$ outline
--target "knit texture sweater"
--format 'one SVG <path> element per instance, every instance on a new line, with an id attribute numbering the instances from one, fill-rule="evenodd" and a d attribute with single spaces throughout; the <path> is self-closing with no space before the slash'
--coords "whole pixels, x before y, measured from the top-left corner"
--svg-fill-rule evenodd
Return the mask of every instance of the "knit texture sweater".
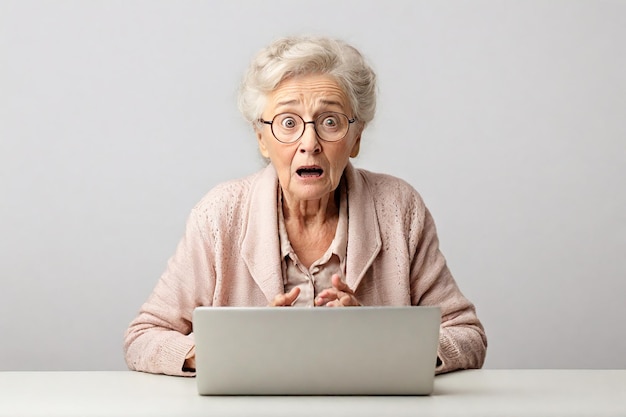
<path id="1" fill-rule="evenodd" d="M 182 370 L 185 358 L 194 346 L 192 312 L 197 306 L 267 306 L 276 295 L 284 292 L 278 231 L 277 202 L 279 187 L 276 171 L 271 164 L 264 169 L 243 179 L 223 183 L 211 190 L 192 210 L 187 222 L 184 235 L 152 293 L 126 331 L 124 347 L 126 363 L 130 369 L 154 373 L 193 376 L 193 372 Z M 348 201 L 348 240 L 346 260 L 346 282 L 364 306 L 440 306 L 442 314 L 438 355 L 441 363 L 436 369 L 437 373 L 483 366 L 488 341 L 473 304 L 461 293 L 440 251 L 434 221 L 418 193 L 404 180 L 355 168 L 349 163 L 344 172 Z"/>

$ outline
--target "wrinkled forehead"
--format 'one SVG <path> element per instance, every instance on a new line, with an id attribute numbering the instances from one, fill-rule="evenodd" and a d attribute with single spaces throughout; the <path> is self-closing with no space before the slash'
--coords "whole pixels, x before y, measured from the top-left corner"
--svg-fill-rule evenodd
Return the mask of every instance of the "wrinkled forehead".
<path id="1" fill-rule="evenodd" d="M 323 108 L 345 112 L 350 110 L 350 104 L 348 96 L 339 83 L 332 77 L 328 75 L 307 75 L 292 77 L 285 79 L 279 83 L 275 89 L 267 95 L 266 109 L 271 109 L 276 110 L 284 108 L 305 108 L 308 110 L 313 110 Z"/>

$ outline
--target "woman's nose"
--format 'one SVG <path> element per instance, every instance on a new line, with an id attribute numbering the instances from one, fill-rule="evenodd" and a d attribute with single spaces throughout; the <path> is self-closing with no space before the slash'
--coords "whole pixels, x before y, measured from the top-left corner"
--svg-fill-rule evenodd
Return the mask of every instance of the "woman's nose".
<path id="1" fill-rule="evenodd" d="M 300 152 L 305 153 L 317 153 L 321 152 L 321 145 L 320 140 L 314 127 L 314 122 L 305 122 L 305 129 L 300 140 Z"/>

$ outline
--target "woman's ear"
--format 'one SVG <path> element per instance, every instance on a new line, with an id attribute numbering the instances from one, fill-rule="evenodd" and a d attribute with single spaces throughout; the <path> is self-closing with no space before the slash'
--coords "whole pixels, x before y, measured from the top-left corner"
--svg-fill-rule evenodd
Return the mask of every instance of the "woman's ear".
<path id="1" fill-rule="evenodd" d="M 259 149 L 262 156 L 269 159 L 269 153 L 264 141 L 262 133 L 260 129 L 256 128 L 255 127 L 255 131 L 257 138 Z"/>
<path id="2" fill-rule="evenodd" d="M 360 147 L 361 136 L 359 133 L 359 135 L 356 139 L 356 141 L 352 148 L 350 155 L 350 157 L 354 158 L 359 155 Z"/>

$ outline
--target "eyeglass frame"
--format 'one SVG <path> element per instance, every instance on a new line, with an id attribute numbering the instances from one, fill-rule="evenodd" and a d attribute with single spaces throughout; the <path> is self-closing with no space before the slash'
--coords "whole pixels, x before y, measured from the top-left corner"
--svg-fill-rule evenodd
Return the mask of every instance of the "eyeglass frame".
<path id="1" fill-rule="evenodd" d="M 293 144 L 299 141 L 305 133 L 307 124 L 312 124 L 317 137 L 324 142 L 333 143 L 339 142 L 345 138 L 348 134 L 350 127 L 350 125 L 356 122 L 356 117 L 350 118 L 345 114 L 340 112 L 328 111 L 329 112 L 324 112 L 318 115 L 315 120 L 309 121 L 305 121 L 303 117 L 296 113 L 289 112 L 285 112 L 277 114 L 273 117 L 271 121 L 264 120 L 263 118 L 259 118 L 258 121 L 263 124 L 269 125 L 271 130 L 272 134 L 277 141 L 284 144 Z M 316 121 L 326 114 L 335 114 L 343 116 L 348 120 L 348 127 L 344 135 L 340 138 L 336 140 L 328 140 L 321 137 L 317 130 L 316 125 Z M 274 132 L 273 127 L 274 122 L 277 117 L 286 114 L 288 114 L 296 116 L 302 120 L 304 126 L 300 135 L 298 138 L 292 141 L 288 142 L 283 141 L 279 139 Z"/>

